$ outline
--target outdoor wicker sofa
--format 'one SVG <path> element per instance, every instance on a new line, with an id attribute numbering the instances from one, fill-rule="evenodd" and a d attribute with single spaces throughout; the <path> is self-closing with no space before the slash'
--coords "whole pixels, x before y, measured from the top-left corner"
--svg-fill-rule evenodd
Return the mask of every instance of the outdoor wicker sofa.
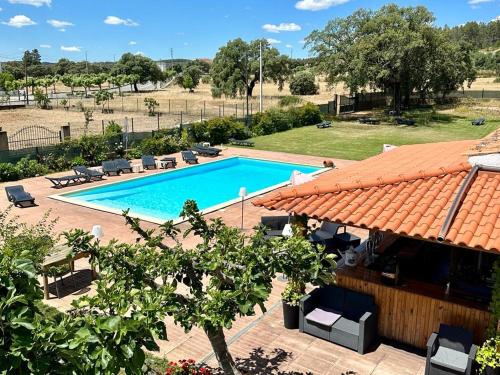
<path id="1" fill-rule="evenodd" d="M 299 330 L 312 335 L 349 348 L 355 350 L 360 354 L 364 354 L 377 335 L 377 307 L 372 296 L 336 286 L 325 286 L 316 289 L 301 299 L 299 314 Z"/>

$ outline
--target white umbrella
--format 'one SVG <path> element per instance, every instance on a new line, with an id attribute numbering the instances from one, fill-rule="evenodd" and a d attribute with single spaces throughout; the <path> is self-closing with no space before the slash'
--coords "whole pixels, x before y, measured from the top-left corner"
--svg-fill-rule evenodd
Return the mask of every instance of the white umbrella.
<path id="1" fill-rule="evenodd" d="M 291 184 L 295 186 L 298 185 L 314 180 L 314 177 L 308 174 L 305 174 L 299 171 L 295 170 L 294 170 L 291 175 L 290 180 Z"/>

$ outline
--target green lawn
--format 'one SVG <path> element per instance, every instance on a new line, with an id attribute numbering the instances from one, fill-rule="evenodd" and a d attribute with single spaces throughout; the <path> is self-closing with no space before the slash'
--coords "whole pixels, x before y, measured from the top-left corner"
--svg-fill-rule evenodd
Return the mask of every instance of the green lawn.
<path id="1" fill-rule="evenodd" d="M 332 128 L 318 129 L 314 126 L 293 129 L 285 132 L 252 138 L 257 149 L 344 159 L 361 160 L 382 152 L 382 144 L 390 144 L 399 145 L 481 138 L 500 127 L 500 116 L 485 116 L 488 122 L 483 126 L 472 126 L 470 121 L 473 117 L 468 113 L 463 114 L 459 111 L 448 113 L 434 113 L 419 111 L 407 116 L 418 120 L 416 126 L 378 125 L 365 125 L 354 122 L 339 121 L 333 120 Z"/>

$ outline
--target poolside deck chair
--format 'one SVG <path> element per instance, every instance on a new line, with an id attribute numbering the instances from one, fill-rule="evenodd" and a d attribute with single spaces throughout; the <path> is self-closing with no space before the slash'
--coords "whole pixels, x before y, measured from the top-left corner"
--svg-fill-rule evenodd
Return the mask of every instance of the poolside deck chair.
<path id="1" fill-rule="evenodd" d="M 229 139 L 230 144 L 239 146 L 252 147 L 254 146 L 254 142 L 247 140 L 239 140 L 232 138 Z"/>
<path id="2" fill-rule="evenodd" d="M 9 202 L 13 202 L 14 206 L 25 208 L 23 207 L 35 206 L 35 199 L 29 193 L 25 191 L 23 185 L 17 185 L 13 186 L 9 186 L 5 187 L 6 194 Z"/>
<path id="3" fill-rule="evenodd" d="M 105 174 L 96 170 L 90 169 L 82 165 L 78 165 L 73 167 L 74 172 L 78 175 L 82 175 L 87 177 L 90 180 L 102 180 L 105 175 Z"/>
<path id="4" fill-rule="evenodd" d="M 222 150 L 217 148 L 211 147 L 207 147 L 200 144 L 195 144 L 189 149 L 203 156 L 218 156 Z"/>
<path id="5" fill-rule="evenodd" d="M 331 127 L 331 121 L 323 121 L 320 123 L 316 124 L 317 128 L 320 129 L 327 128 Z"/>
<path id="6" fill-rule="evenodd" d="M 153 155 L 143 155 L 141 158 L 143 167 L 145 170 L 148 169 L 156 169 L 156 160 Z"/>
<path id="7" fill-rule="evenodd" d="M 412 119 L 407 119 L 398 117 L 397 119 L 396 117 L 396 121 L 398 125 L 407 125 L 412 126 L 416 124 L 416 121 Z"/>
<path id="8" fill-rule="evenodd" d="M 486 121 L 485 118 L 481 118 L 474 120 L 470 123 L 475 126 L 479 126 L 484 125 Z"/>
<path id="9" fill-rule="evenodd" d="M 71 184 L 77 184 L 85 182 L 89 182 L 90 180 L 87 176 L 83 175 L 67 175 L 69 176 L 55 177 L 44 177 L 47 179 L 57 188 L 61 188 L 69 186 Z"/>
<path id="10" fill-rule="evenodd" d="M 191 150 L 187 150 L 189 151 L 181 151 L 181 153 L 183 161 L 187 163 L 188 164 L 198 164 L 198 160 Z"/>
<path id="11" fill-rule="evenodd" d="M 114 175 L 118 176 L 120 173 L 120 171 L 116 165 L 117 164 L 113 161 L 103 161 L 102 164 L 103 173 L 104 173 L 108 176 Z"/>
<path id="12" fill-rule="evenodd" d="M 114 161 L 117 168 L 121 173 L 126 173 L 124 172 L 131 173 L 132 173 L 132 167 L 129 161 L 125 159 L 121 158 L 123 159 L 115 159 Z"/>

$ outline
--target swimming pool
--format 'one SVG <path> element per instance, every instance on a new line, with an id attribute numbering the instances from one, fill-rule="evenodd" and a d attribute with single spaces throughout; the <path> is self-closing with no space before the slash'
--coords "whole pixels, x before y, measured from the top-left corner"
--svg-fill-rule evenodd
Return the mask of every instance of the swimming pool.
<path id="1" fill-rule="evenodd" d="M 254 196 L 273 189 L 288 182 L 293 171 L 297 170 L 307 174 L 316 172 L 323 168 L 312 166 L 240 157 L 233 157 L 194 166 L 131 179 L 127 181 L 111 183 L 92 188 L 83 189 L 68 193 L 51 196 L 52 198 L 105 211 L 121 214 L 123 210 L 130 209 L 130 215 L 145 220 L 157 223 L 162 223 L 167 220 L 178 220 L 184 202 L 188 199 L 194 199 L 202 211 L 207 212 L 224 207 L 237 201 L 240 187 L 246 187 L 249 197 Z"/>

